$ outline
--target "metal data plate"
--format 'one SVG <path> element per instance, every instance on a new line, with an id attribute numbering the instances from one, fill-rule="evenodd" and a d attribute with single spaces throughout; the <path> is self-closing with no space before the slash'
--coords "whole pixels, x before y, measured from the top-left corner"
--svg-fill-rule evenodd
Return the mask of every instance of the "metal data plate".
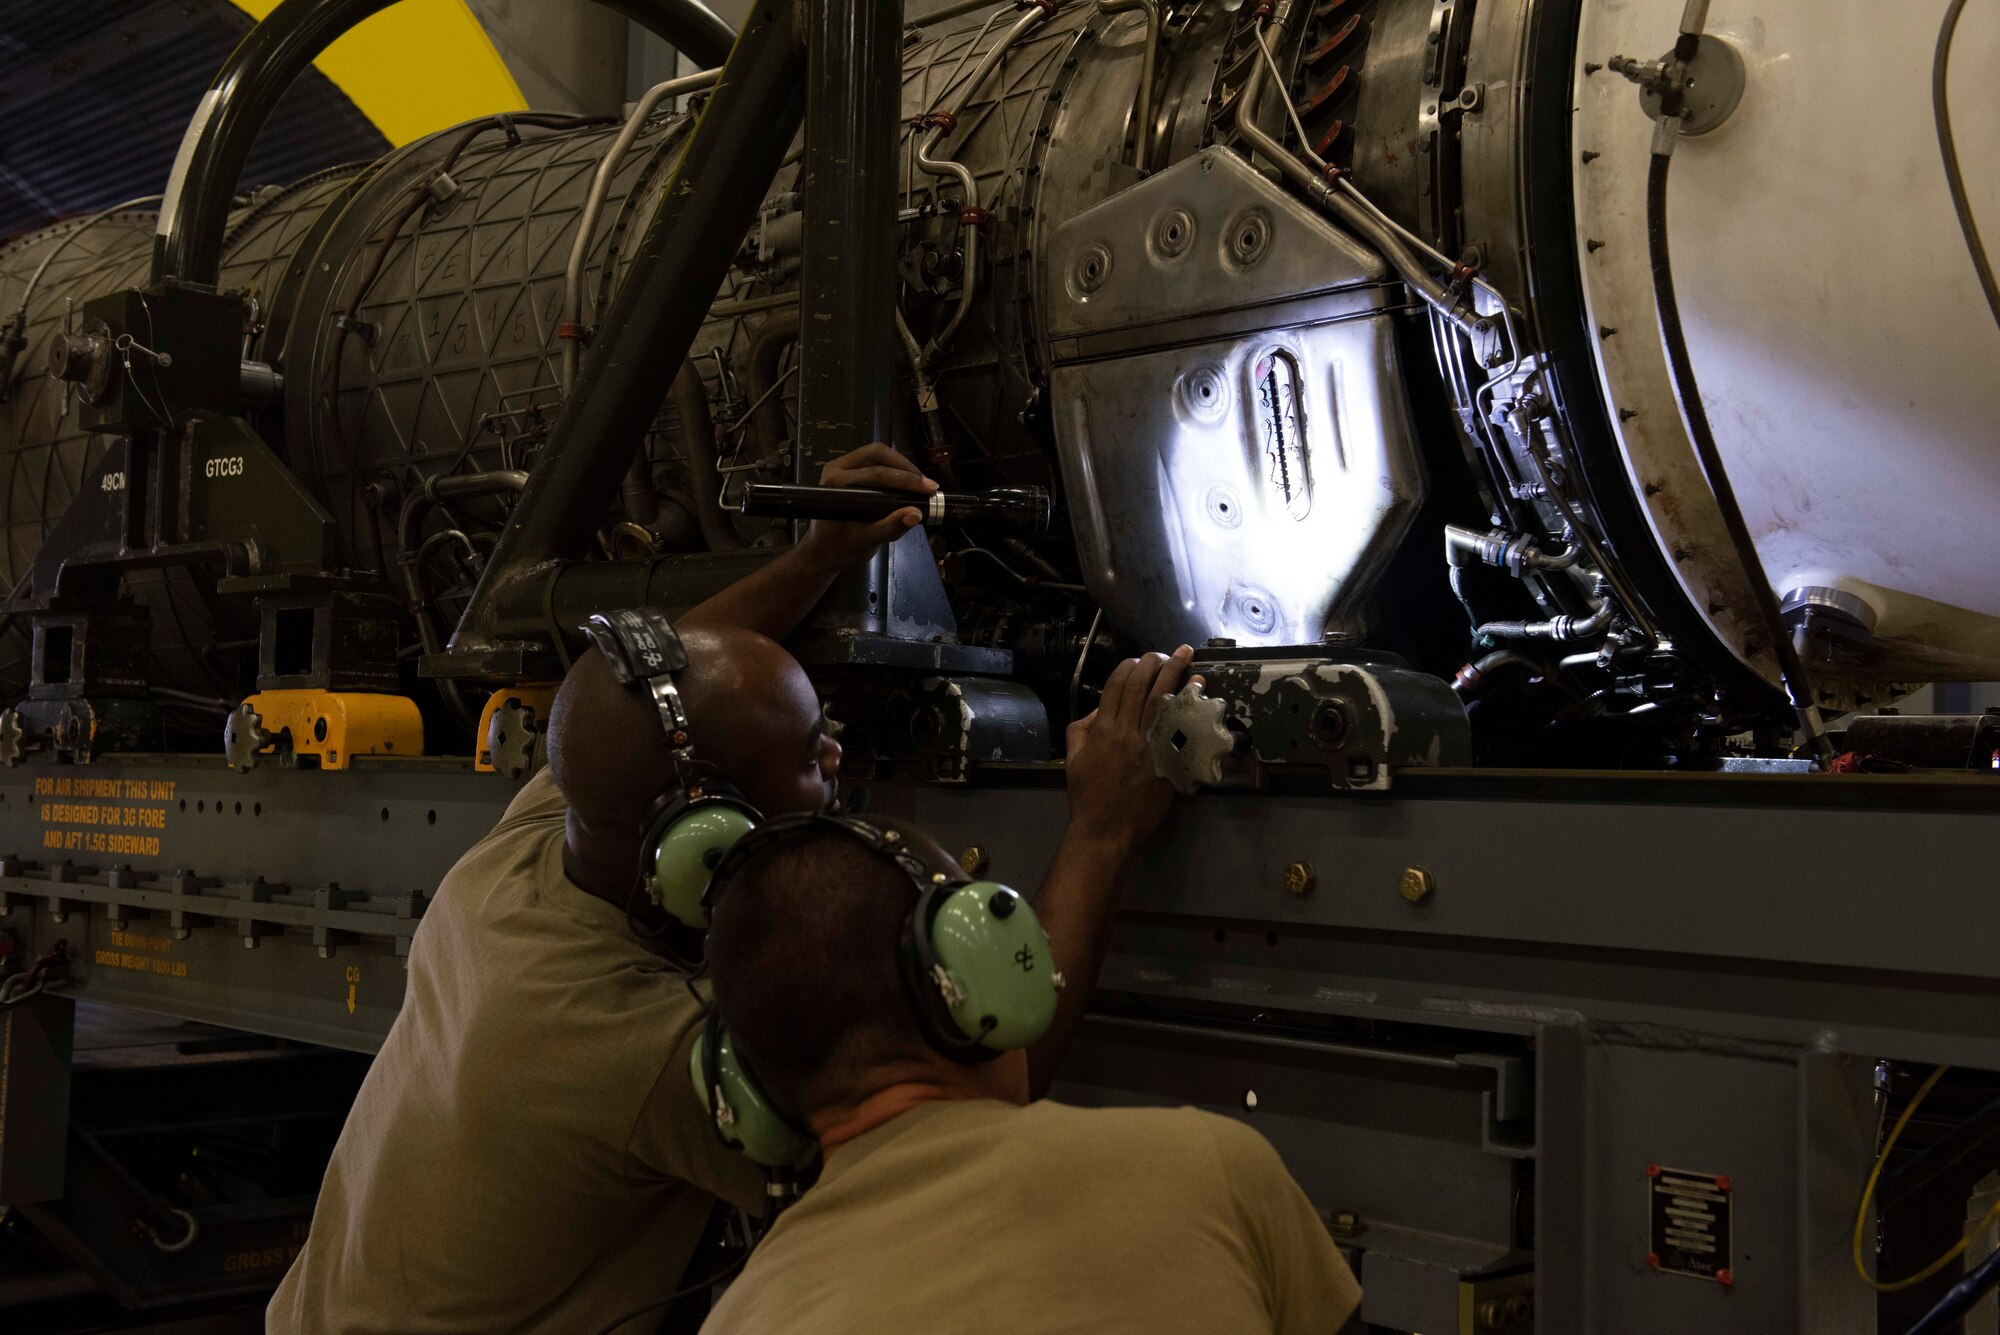
<path id="1" fill-rule="evenodd" d="M 1423 481 L 1378 265 L 1345 236 L 1276 189 L 1233 153 L 1215 150 L 1188 160 L 1073 218 L 1055 234 L 1047 295 L 1057 359 L 1052 376 L 1052 413 L 1084 581 L 1121 631 L 1160 647 L 1227 637 L 1247 646 L 1315 643 L 1330 624 L 1344 629 L 1396 547 L 1422 497 Z"/>
<path id="2" fill-rule="evenodd" d="M 1647 1171 L 1649 1190 L 1649 1237 L 1648 1266 L 1659 1272 L 1713 1280 L 1728 1288 L 1734 1283 L 1731 1258 L 1732 1180 L 1727 1174 L 1690 1172 L 1650 1165 Z"/>

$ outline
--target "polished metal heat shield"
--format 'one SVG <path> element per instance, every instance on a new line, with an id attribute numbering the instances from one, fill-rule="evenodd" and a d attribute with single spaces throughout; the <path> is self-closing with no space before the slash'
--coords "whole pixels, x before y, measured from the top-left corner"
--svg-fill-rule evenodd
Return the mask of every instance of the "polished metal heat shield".
<path id="1" fill-rule="evenodd" d="M 1046 265 L 1057 433 L 1084 578 L 1118 624 L 1148 643 L 1311 644 L 1354 619 L 1421 500 L 1423 475 L 1395 351 L 1391 309 L 1398 302 L 1381 261 L 1225 149 L 1208 149 L 1069 221 L 1053 237 Z"/>

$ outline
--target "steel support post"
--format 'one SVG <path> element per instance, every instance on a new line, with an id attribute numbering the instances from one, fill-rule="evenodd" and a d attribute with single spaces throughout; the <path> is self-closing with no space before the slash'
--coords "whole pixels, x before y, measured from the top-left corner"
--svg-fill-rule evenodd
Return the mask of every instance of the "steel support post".
<path id="1" fill-rule="evenodd" d="M 653 422 L 676 368 L 683 362 L 777 168 L 791 146 L 802 113 L 805 54 L 790 3 L 753 7 L 712 96 L 708 100 L 610 308 L 599 324 L 573 391 L 450 643 L 455 655 L 491 648 L 496 623 L 518 584 L 539 598 L 541 586 L 533 579 L 552 563 L 581 557 L 619 488 L 636 443 Z"/>
<path id="2" fill-rule="evenodd" d="M 892 438 L 891 413 L 896 378 L 894 361 L 896 156 L 901 89 L 902 0 L 809 0 L 808 91 L 803 179 L 805 206 L 800 345 L 800 445 L 796 466 L 802 480 L 815 480 L 821 465 L 860 444 Z"/>
<path id="3" fill-rule="evenodd" d="M 904 5 L 901 0 L 809 0 L 809 88 L 802 178 L 805 204 L 799 404 L 800 437 L 794 463 L 796 479 L 813 483 L 825 463 L 869 441 L 897 442 L 893 403 L 898 379 L 896 321 L 896 203 Z M 908 535 L 835 586 L 812 623 L 821 631 L 895 634 L 900 622 L 920 627 L 919 640 L 954 631 L 922 533 Z"/>

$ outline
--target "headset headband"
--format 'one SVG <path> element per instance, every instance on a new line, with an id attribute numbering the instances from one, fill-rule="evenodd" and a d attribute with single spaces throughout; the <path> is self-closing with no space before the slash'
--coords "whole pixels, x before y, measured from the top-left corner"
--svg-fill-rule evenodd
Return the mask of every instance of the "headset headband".
<path id="1" fill-rule="evenodd" d="M 584 633 L 605 658 L 617 683 L 642 688 L 655 706 L 680 788 L 694 794 L 708 774 L 694 752 L 687 713 L 675 679 L 690 663 L 685 647 L 670 619 L 656 609 L 643 607 L 593 614 L 583 626 Z"/>

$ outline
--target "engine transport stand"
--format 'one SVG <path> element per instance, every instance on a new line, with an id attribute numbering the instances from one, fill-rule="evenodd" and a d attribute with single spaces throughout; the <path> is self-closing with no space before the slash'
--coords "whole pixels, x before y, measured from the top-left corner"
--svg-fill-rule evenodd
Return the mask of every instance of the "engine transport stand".
<path id="1" fill-rule="evenodd" d="M 1131 875 L 1095 1009 L 1057 1092 L 1074 1102 L 1190 1103 L 1247 1120 L 1273 1141 L 1348 1251 L 1367 1293 L 1363 1318 L 1396 1331 L 1645 1335 L 1875 1332 L 1876 1300 L 1847 1260 L 1855 1208 L 1880 1135 L 1879 1062 L 2000 1070 L 2000 971 L 1989 850 L 2000 843 L 2000 785 L 1978 777 L 1437 771 L 1400 773 L 1392 793 L 1332 795 L 1324 785 L 1187 799 Z M 23 765 L 0 773 L 0 922 L 25 960 L 68 940 L 74 996 L 366 1052 L 378 1045 L 400 1005 L 408 943 L 438 878 L 495 820 L 518 784 L 460 761 L 360 758 L 340 776 L 269 765 L 238 775 L 214 757 Z M 912 817 L 987 874 L 1029 889 L 1052 857 L 1066 813 L 1059 769 L 983 767 L 966 783 L 877 782 L 866 786 L 868 809 Z"/>

